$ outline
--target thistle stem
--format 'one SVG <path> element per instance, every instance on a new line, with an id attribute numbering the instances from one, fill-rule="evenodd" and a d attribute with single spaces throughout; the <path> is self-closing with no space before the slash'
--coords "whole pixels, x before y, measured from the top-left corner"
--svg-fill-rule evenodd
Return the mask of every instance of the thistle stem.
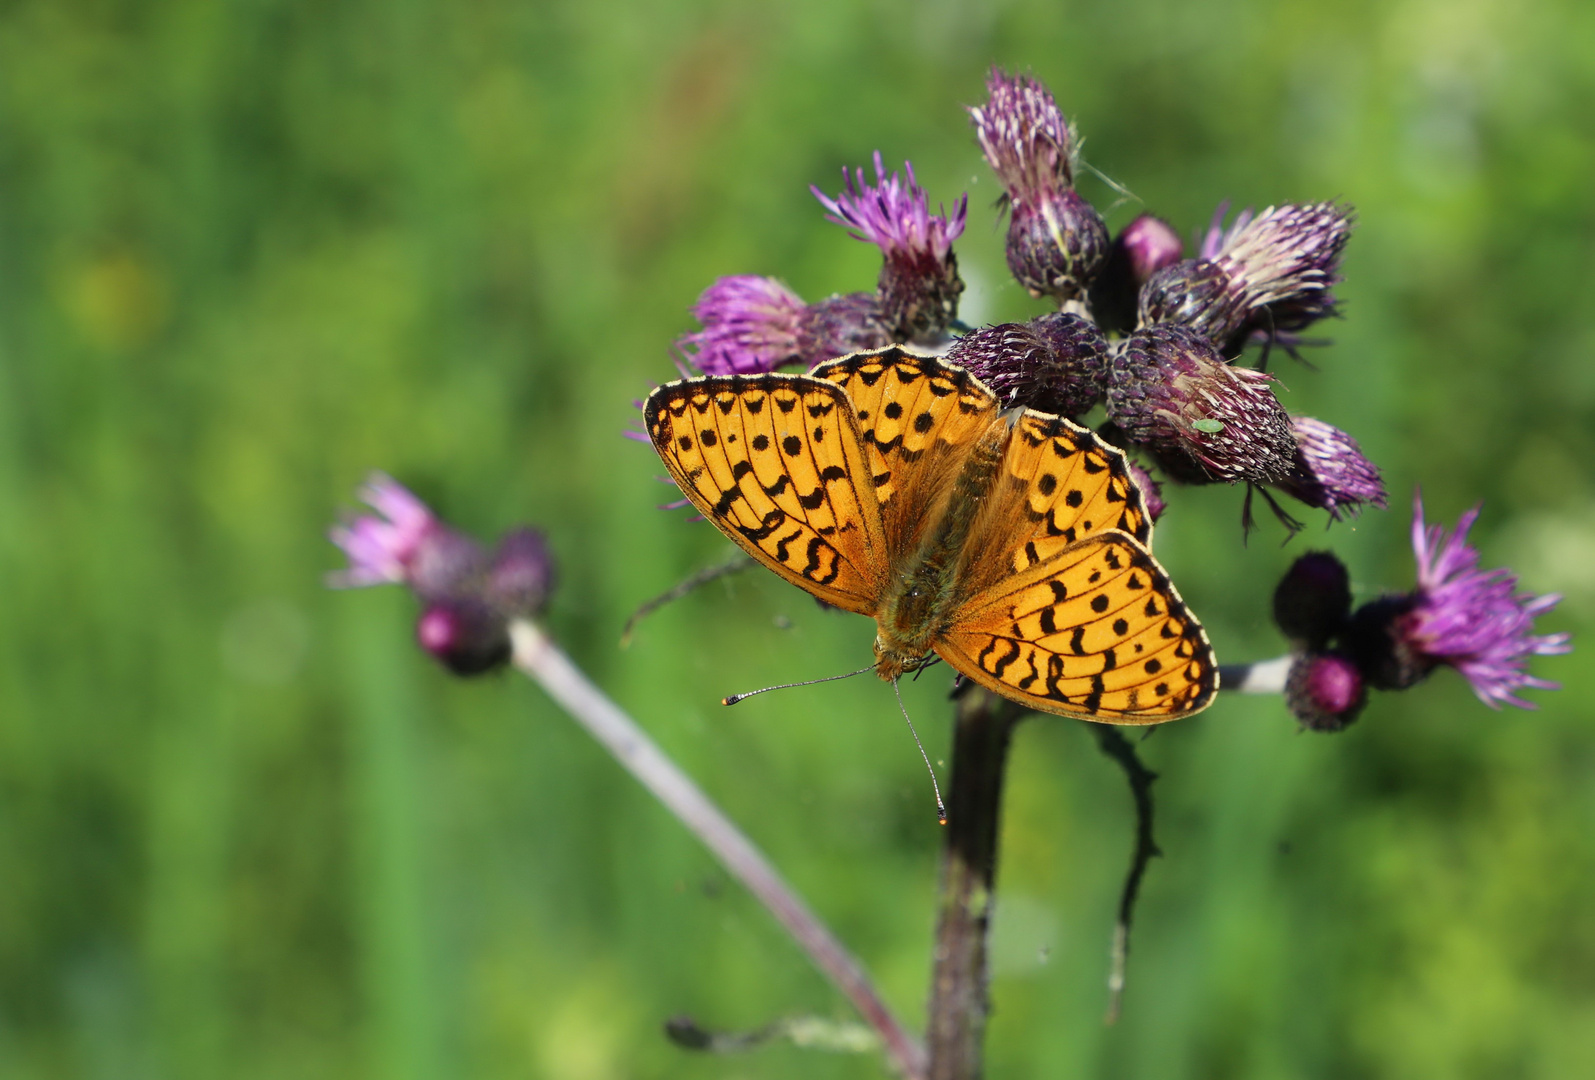
<path id="1" fill-rule="evenodd" d="M 1025 713 L 1019 706 L 973 686 L 958 699 L 940 886 L 941 902 L 936 937 L 927 1037 L 930 1080 L 978 1080 L 983 1070 L 983 1042 L 989 1009 L 988 939 L 997 859 L 999 812 L 1007 755 L 1015 725 Z"/>
<path id="2" fill-rule="evenodd" d="M 1295 658 L 1290 654 L 1272 659 L 1246 664 L 1219 666 L 1220 690 L 1226 692 L 1280 694 L 1284 691 L 1290 668 Z"/>
<path id="3" fill-rule="evenodd" d="M 879 1035 L 894 1068 L 910 1080 L 925 1078 L 925 1050 L 888 1009 L 856 960 L 783 879 L 762 853 L 626 713 L 594 686 L 573 662 L 535 624 L 519 619 L 511 624 L 514 666 L 534 680 L 711 851 L 729 873 L 752 892 Z"/>

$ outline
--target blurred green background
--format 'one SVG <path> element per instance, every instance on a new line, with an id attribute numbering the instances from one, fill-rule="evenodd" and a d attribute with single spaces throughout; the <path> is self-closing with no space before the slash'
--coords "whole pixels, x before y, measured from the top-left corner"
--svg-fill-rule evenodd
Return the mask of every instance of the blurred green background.
<path id="1" fill-rule="evenodd" d="M 647 447 L 622 439 L 700 290 L 721 273 L 777 274 L 808 299 L 873 286 L 877 254 L 824 221 L 807 185 L 837 190 L 841 166 L 911 157 L 934 202 L 971 192 L 971 227 L 958 247 L 971 323 L 1041 312 L 1006 276 L 987 173 L 965 120 L 991 62 L 1034 71 L 1081 125 L 1088 160 L 1189 234 L 1227 197 L 1242 206 L 1343 197 L 1359 210 L 1334 345 L 1282 369 L 1287 406 L 1348 428 L 1386 471 L 1393 507 L 1281 546 L 1272 522 L 1241 546 L 1238 490 L 1178 491 L 1158 551 L 1228 662 L 1281 652 L 1266 611 L 1272 581 L 1297 552 L 1331 543 L 1367 594 L 1411 584 L 1410 496 L 1418 483 L 1438 521 L 1486 500 L 1476 540 L 1533 590 L 1568 594 L 1542 630 L 1595 629 L 1595 8 L 1581 0 L 1352 3 L 628 3 L 19 0 L 0 6 L 0 1076 L 11 1078 L 872 1077 L 879 1061 L 775 1047 L 744 1058 L 691 1057 L 663 1041 L 660 1022 L 683 1011 L 721 1029 L 848 1009 L 758 908 L 536 688 L 513 676 L 451 680 L 412 646 L 413 603 L 397 589 L 328 593 L 320 576 L 341 562 L 323 535 L 369 469 L 388 469 L 460 526 L 488 535 L 523 520 L 546 528 L 562 564 L 551 629 L 755 837 L 861 956 L 903 1015 L 922 1022 L 938 838 L 925 776 L 886 689 L 872 679 L 787 692 L 722 711 L 721 694 L 862 664 L 873 631 L 757 571 L 705 590 L 654 617 L 623 652 L 618 630 L 634 605 L 729 551 L 711 528 L 653 508 L 671 496 Z M 993 1077 L 1566 1077 L 1595 1075 L 1595 693 L 1583 637 L 1576 654 L 1533 664 L 1565 685 L 1534 713 L 1487 710 L 1453 672 L 1374 704 L 1342 737 L 1300 736 L 1277 699 L 1230 697 L 1144 745 L 1160 781 L 1160 842 L 1140 912 L 1124 1021 L 1103 1028 L 1108 934 L 1132 830 L 1128 790 L 1077 722 L 1037 718 L 1019 731 L 1004 826 L 989 1067 Z M 907 688 L 933 758 L 947 747 L 944 676 Z M 1140 209 L 1089 176 L 1082 187 L 1121 226 Z"/>

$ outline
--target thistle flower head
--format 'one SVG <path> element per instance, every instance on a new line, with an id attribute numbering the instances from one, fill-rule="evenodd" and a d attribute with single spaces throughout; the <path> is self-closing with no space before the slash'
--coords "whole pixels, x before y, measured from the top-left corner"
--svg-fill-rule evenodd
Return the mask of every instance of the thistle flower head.
<path id="1" fill-rule="evenodd" d="M 1226 230 L 1222 223 L 1228 204 L 1221 204 L 1201 246 L 1198 258 L 1160 272 L 1143 290 L 1140 307 L 1142 325 L 1176 321 L 1196 328 L 1221 348 L 1239 347 L 1252 330 L 1297 332 L 1336 310 L 1330 288 L 1338 279 L 1339 260 L 1350 233 L 1352 217 L 1349 207 L 1327 203 L 1270 207 L 1258 214 L 1243 210 Z"/>
<path id="2" fill-rule="evenodd" d="M 1289 474 L 1296 452 L 1287 416 L 1270 389 L 1272 379 L 1263 373 L 1225 364 L 1208 340 L 1184 326 L 1168 325 L 1140 329 L 1121 342 L 1111 356 L 1106 400 L 1108 415 L 1130 441 L 1151 449 L 1170 476 L 1188 482 L 1272 482 Z"/>
<path id="3" fill-rule="evenodd" d="M 1355 612 L 1342 638 L 1372 686 L 1382 689 L 1405 689 L 1421 681 L 1438 665 L 1454 666 L 1468 681 L 1478 699 L 1494 708 L 1507 703 L 1523 708 L 1535 707 L 1515 695 L 1522 688 L 1556 689 L 1558 685 L 1529 675 L 1525 669 L 1528 656 L 1562 654 L 1571 650 L 1569 634 L 1533 634 L 1534 618 L 1554 607 L 1561 597 L 1517 592 L 1517 579 L 1508 569 L 1479 570 L 1479 552 L 1467 543 L 1467 534 L 1478 517 L 1478 507 L 1464 514 L 1454 530 L 1425 524 L 1421 497 L 1415 495 L 1412 540 L 1417 567 L 1417 586 L 1411 593 L 1385 596 L 1364 605 Z"/>
<path id="4" fill-rule="evenodd" d="M 504 617 L 474 596 L 437 600 L 428 605 L 417 620 L 416 635 L 418 644 L 453 673 L 460 676 L 473 676 L 495 669 L 508 661 L 513 649 Z"/>
<path id="5" fill-rule="evenodd" d="M 1232 275 L 1246 294 L 1249 308 L 1272 307 L 1275 321 L 1295 330 L 1333 311 L 1334 302 L 1329 290 L 1338 280 L 1339 261 L 1350 234 L 1353 219 L 1350 208 L 1327 202 L 1313 204 L 1270 207 L 1254 217 L 1242 214 L 1224 235 L 1212 259 Z"/>
<path id="6" fill-rule="evenodd" d="M 1073 190 L 1077 137 L 1044 85 L 1026 76 L 1009 76 L 994 68 L 988 79 L 986 104 L 968 109 L 984 156 L 1003 184 L 1011 213 L 1006 248 L 1007 262 L 1016 279 L 1035 296 L 1050 296 L 1062 302 L 1079 296 L 1090 284 L 1106 255 L 1109 241 L 1106 227 L 1097 211 Z"/>
<path id="7" fill-rule="evenodd" d="M 475 541 L 441 523 L 418 497 L 383 473 L 373 473 L 360 492 L 360 498 L 377 511 L 377 515 L 361 515 L 329 531 L 330 540 L 344 551 L 350 562 L 347 569 L 328 575 L 328 584 L 334 587 L 358 587 L 390 583 L 407 585 L 421 595 L 439 595 L 480 570 L 483 553 Z"/>
<path id="8" fill-rule="evenodd" d="M 1359 669 L 1348 657 L 1336 652 L 1310 653 L 1296 657 L 1287 677 L 1285 699 L 1288 707 L 1306 729 L 1323 732 L 1338 732 L 1356 720 L 1367 701 L 1367 686 Z"/>
<path id="9" fill-rule="evenodd" d="M 1273 599 L 1273 611 L 1276 624 L 1292 642 L 1305 649 L 1321 649 L 1341 631 L 1350 613 L 1352 600 L 1349 574 L 1346 567 L 1332 552 L 1307 552 L 1294 562 L 1276 588 Z"/>
<path id="10" fill-rule="evenodd" d="M 1571 650 L 1569 634 L 1534 635 L 1533 618 L 1550 610 L 1561 598 L 1555 594 L 1539 596 L 1518 592 L 1516 576 L 1507 569 L 1479 570 L 1479 552 L 1465 541 L 1479 513 L 1477 506 L 1463 515 L 1454 531 L 1425 524 L 1421 496 L 1415 494 L 1412 539 L 1417 566 L 1417 584 L 1411 609 L 1402 621 L 1401 632 L 1412 647 L 1435 662 L 1453 666 L 1468 680 L 1480 701 L 1497 708 L 1504 703 L 1532 709 L 1532 705 L 1514 695 L 1523 687 L 1555 689 L 1557 684 L 1528 675 L 1524 668 L 1528 656 L 1562 654 Z"/>
<path id="11" fill-rule="evenodd" d="M 390 583 L 406 585 L 425 605 L 415 628 L 419 645 L 457 675 L 475 675 L 505 663 L 510 655 L 509 621 L 538 615 L 546 604 L 555 576 L 552 558 L 541 532 L 523 527 L 506 532 L 490 554 L 477 541 L 441 522 L 420 500 L 390 478 L 379 473 L 372 476 L 360 494 L 381 516 L 366 515 L 331 530 L 331 539 L 349 556 L 350 568 L 327 578 L 333 587 Z"/>
<path id="12" fill-rule="evenodd" d="M 1107 363 L 1107 342 L 1094 324 L 1073 314 L 1054 313 L 1023 324 L 1011 323 L 986 327 L 957 340 L 947 354 L 948 361 L 963 366 L 989 386 L 1009 406 L 1022 406 L 1070 417 L 1080 416 L 1101 400 Z"/>
<path id="13" fill-rule="evenodd" d="M 1058 108 L 1049 90 L 1041 82 L 1024 75 L 1010 76 L 996 67 L 988 75 L 986 105 L 968 108 L 983 155 L 1014 200 L 1024 197 L 1034 200 L 1043 193 L 1071 189 L 1077 153 L 1077 133 Z"/>
<path id="14" fill-rule="evenodd" d="M 1180 260 L 1183 255 L 1183 242 L 1173 227 L 1162 219 L 1150 214 L 1142 214 L 1133 220 L 1115 239 L 1115 249 L 1124 251 L 1133 279 L 1137 285 L 1144 283 L 1157 271 Z"/>
<path id="15" fill-rule="evenodd" d="M 1297 448 L 1293 471 L 1275 486 L 1309 506 L 1327 510 L 1331 520 L 1341 520 L 1342 515 L 1355 516 L 1365 504 L 1385 509 L 1387 496 L 1378 468 L 1364 456 L 1355 440 L 1338 428 L 1310 417 L 1297 416 L 1290 419 Z"/>
<path id="16" fill-rule="evenodd" d="M 1231 277 L 1213 260 L 1199 258 L 1181 260 L 1155 271 L 1141 287 L 1138 299 L 1138 325 L 1143 328 L 1160 325 L 1183 325 L 1201 334 L 1216 345 L 1226 343 L 1234 332 L 1229 328 L 1244 325 L 1246 319 L 1244 296 L 1234 289 Z"/>
<path id="17" fill-rule="evenodd" d="M 958 274 L 952 245 L 965 229 L 968 195 L 961 195 L 951 213 L 931 214 L 925 192 L 917 183 L 911 163 L 904 162 L 905 180 L 886 172 L 880 152 L 874 153 L 875 185 L 867 184 L 863 168 L 850 173 L 844 168 L 844 190 L 833 199 L 814 186 L 812 192 L 828 212 L 827 218 L 849 229 L 856 238 L 873 243 L 881 249 L 884 261 L 878 286 L 879 300 L 887 326 L 900 341 L 929 343 L 939 340 L 955 315 L 963 283 Z"/>
<path id="18" fill-rule="evenodd" d="M 855 352 L 881 349 L 892 343 L 893 339 L 887 328 L 878 297 L 869 293 L 854 293 L 827 298 L 810 305 L 805 310 L 799 326 L 797 338 L 799 360 L 808 366 Z"/>
<path id="19" fill-rule="evenodd" d="M 704 329 L 678 339 L 677 349 L 697 371 L 708 375 L 763 374 L 799 358 L 799 334 L 806 308 L 805 302 L 782 283 L 769 277 L 739 275 L 719 278 L 702 293 L 692 312 Z"/>

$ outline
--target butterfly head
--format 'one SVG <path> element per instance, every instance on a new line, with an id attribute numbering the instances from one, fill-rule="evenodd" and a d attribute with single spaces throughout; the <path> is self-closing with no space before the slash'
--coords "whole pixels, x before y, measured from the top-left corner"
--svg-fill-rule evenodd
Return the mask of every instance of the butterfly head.
<path id="1" fill-rule="evenodd" d="M 936 654 L 922 650 L 906 649 L 900 643 L 888 640 L 878 633 L 874 643 L 875 669 L 879 677 L 886 681 L 893 681 L 904 675 L 917 671 L 936 662 Z"/>

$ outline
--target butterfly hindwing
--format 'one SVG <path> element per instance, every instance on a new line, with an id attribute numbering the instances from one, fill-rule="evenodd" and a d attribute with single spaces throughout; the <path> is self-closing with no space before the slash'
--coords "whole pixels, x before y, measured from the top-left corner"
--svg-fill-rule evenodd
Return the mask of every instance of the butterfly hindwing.
<path id="1" fill-rule="evenodd" d="M 1127 534 L 1145 546 L 1150 542 L 1151 524 L 1138 487 L 1129 473 L 1124 454 L 1081 426 L 1063 418 L 1027 410 L 1018 419 L 1004 460 L 1004 474 L 1011 482 L 1025 485 L 1025 526 L 1018 530 L 1020 538 L 1038 541 L 1039 558 L 1029 557 L 1013 567 L 1017 570 L 1046 559 L 1076 541 L 1100 531 L 1114 530 Z"/>
<path id="2" fill-rule="evenodd" d="M 895 347 L 875 352 L 858 353 L 818 365 L 811 374 L 842 387 L 855 408 L 883 519 L 889 552 L 900 557 L 913 553 L 925 528 L 940 509 L 968 453 L 999 412 L 999 401 L 980 381 L 961 368 L 932 357 L 914 355 Z"/>
<path id="3" fill-rule="evenodd" d="M 826 602 L 858 613 L 873 614 L 883 573 L 884 540 L 858 428 L 846 396 L 832 383 L 798 375 L 708 377 L 669 383 L 652 392 L 645 405 L 643 418 L 656 448 L 686 497 L 717 527 L 762 564 Z"/>
<path id="4" fill-rule="evenodd" d="M 1111 530 L 1077 542 L 1049 560 L 1007 577 L 1001 586 L 971 598 L 954 617 L 935 648 L 952 666 L 986 687 L 1037 710 L 1123 724 L 1156 723 L 1189 715 L 1208 706 L 1217 688 L 1217 668 L 1206 636 L 1150 553 L 1134 537 Z"/>

